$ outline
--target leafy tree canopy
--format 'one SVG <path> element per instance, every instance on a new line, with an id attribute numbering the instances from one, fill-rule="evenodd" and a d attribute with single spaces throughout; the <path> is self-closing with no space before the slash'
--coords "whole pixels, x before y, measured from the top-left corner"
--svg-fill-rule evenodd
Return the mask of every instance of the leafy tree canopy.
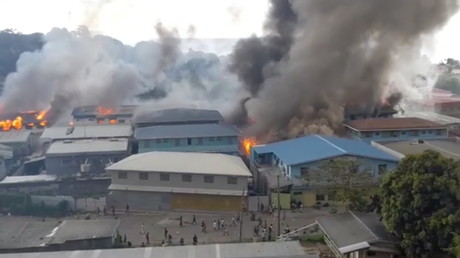
<path id="1" fill-rule="evenodd" d="M 437 257 L 448 252 L 454 245 L 454 235 L 460 233 L 460 164 L 433 151 L 426 151 L 418 155 L 410 155 L 403 159 L 396 170 L 390 173 L 384 178 L 381 188 L 382 216 L 387 229 L 402 239 L 401 245 L 409 257 Z"/>

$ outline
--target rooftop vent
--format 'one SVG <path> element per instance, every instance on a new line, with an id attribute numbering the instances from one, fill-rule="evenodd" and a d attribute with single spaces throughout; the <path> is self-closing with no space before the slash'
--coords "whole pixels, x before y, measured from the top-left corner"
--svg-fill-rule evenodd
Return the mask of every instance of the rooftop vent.
<path id="1" fill-rule="evenodd" d="M 63 143 L 68 144 L 68 143 L 72 143 L 74 141 L 70 140 L 64 140 Z"/>

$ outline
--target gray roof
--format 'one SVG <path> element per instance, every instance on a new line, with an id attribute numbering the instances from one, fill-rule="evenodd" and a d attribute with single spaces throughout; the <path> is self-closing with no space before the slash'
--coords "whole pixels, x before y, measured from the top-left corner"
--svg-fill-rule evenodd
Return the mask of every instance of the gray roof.
<path id="1" fill-rule="evenodd" d="M 189 246 L 156 247 L 138 248 L 109 249 L 101 250 L 82 250 L 76 251 L 54 252 L 11 254 L 0 255 L 1 257 L 46 258 L 59 258 L 63 257 L 84 258 L 92 257 L 97 258 L 143 257 L 148 258 L 158 257 L 179 258 L 193 257 L 202 258 L 214 258 L 218 257 L 223 258 L 276 258 L 307 258 L 302 246 L 297 242 L 270 242 L 248 243 L 221 244 Z"/>
<path id="2" fill-rule="evenodd" d="M 216 153 L 182 152 L 168 152 L 155 151 L 146 153 L 134 154 L 106 168 L 107 171 L 131 171 L 154 172 L 182 173 L 187 174 L 199 174 L 214 175 L 235 176 L 250 177 L 252 175 L 248 168 L 240 157 L 231 155 Z"/>
<path id="3" fill-rule="evenodd" d="M 144 123 L 153 124 L 160 124 L 183 123 L 205 122 L 208 121 L 217 121 L 219 122 L 224 120 L 222 116 L 219 112 L 215 110 L 194 109 L 178 108 L 173 109 L 167 109 L 154 111 L 138 115 L 135 119 L 135 124 L 146 124 Z"/>
<path id="4" fill-rule="evenodd" d="M 47 151 L 46 156 L 49 156 L 85 153 L 85 154 L 96 153 L 105 153 L 103 154 L 118 152 L 116 153 L 120 153 L 127 152 L 128 148 L 128 139 L 106 139 L 104 140 L 100 139 L 96 140 L 89 139 L 85 140 L 79 140 L 59 141 L 52 143 Z"/>
<path id="5" fill-rule="evenodd" d="M 85 126 L 74 126 L 73 128 L 68 126 L 64 127 L 54 127 L 46 128 L 40 138 L 44 140 L 54 140 L 75 139 L 106 138 L 125 137 L 127 138 L 131 136 L 131 125 L 89 125 Z"/>
<path id="6" fill-rule="evenodd" d="M 27 142 L 27 141 L 29 137 L 32 132 L 31 130 L 23 129 L 21 130 L 16 130 L 4 131 L 0 132 L 0 143 L 2 144 L 15 143 L 19 143 L 17 142 L 23 143 Z"/>
<path id="7" fill-rule="evenodd" d="M 48 244 L 59 244 L 63 243 L 67 241 L 87 239 L 102 238 L 106 238 L 113 237 L 115 234 L 120 221 L 111 219 L 112 220 L 66 220 L 61 223 L 54 231 L 47 236 L 49 239 Z"/>
<path id="8" fill-rule="evenodd" d="M 240 132 L 235 126 L 226 125 L 218 124 L 185 124 L 181 125 L 163 125 L 144 127 L 138 128 L 135 130 L 134 137 L 139 140 L 144 139 L 163 139 L 186 138 L 213 137 L 238 136 Z"/>
<path id="9" fill-rule="evenodd" d="M 40 182 L 45 182 L 54 181 L 56 180 L 56 176 L 52 175 L 29 175 L 27 176 L 8 176 L 3 179 L 0 183 L 1 184 L 10 184 L 21 183 Z"/>
<path id="10" fill-rule="evenodd" d="M 381 242 L 398 243 L 398 241 L 390 234 L 386 231 L 384 225 L 379 219 L 378 215 L 374 213 L 361 213 L 352 211 L 321 217 L 316 220 L 321 228 L 332 241 L 339 250 L 347 250 L 352 246 L 360 246 L 360 244 L 365 243 L 369 245 L 375 242 Z"/>
<path id="11" fill-rule="evenodd" d="M 397 152 L 403 155 L 419 154 L 426 150 L 433 150 L 439 152 L 443 155 L 447 157 L 451 158 L 455 160 L 460 160 L 460 141 L 457 140 L 457 138 L 449 138 L 451 139 L 433 140 L 424 140 L 420 142 L 416 141 L 407 141 L 379 143 L 381 145 L 389 149 Z"/>
<path id="12" fill-rule="evenodd" d="M 0 220 L 0 249 L 9 249 L 46 246 L 52 244 L 60 244 L 67 241 L 100 238 L 112 237 L 115 233 L 119 224 L 120 220 L 64 220 L 61 224 L 54 221 L 32 221 L 26 222 L 13 218 L 6 217 Z"/>
<path id="13" fill-rule="evenodd" d="M 460 118 L 439 114 L 435 112 L 423 111 L 405 111 L 404 114 L 398 116 L 401 117 L 415 117 L 423 119 L 432 121 L 443 125 L 460 124 Z"/>

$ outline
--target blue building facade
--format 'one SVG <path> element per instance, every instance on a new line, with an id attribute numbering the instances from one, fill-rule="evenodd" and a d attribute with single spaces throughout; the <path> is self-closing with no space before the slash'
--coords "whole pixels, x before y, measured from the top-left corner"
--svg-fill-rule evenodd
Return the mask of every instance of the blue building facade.
<path id="1" fill-rule="evenodd" d="M 399 159 L 362 141 L 317 135 L 313 135 L 260 146 L 256 146 L 251 149 L 250 161 L 257 166 L 278 166 L 285 176 L 292 179 L 303 178 L 310 171 L 319 169 L 324 163 L 332 159 L 343 158 L 347 158 L 355 160 L 360 164 L 362 170 L 369 171 L 376 179 L 386 172 L 396 168 Z"/>
<path id="2" fill-rule="evenodd" d="M 368 142 L 377 141 L 405 141 L 414 140 L 443 139 L 448 137 L 448 127 L 431 121 L 418 118 L 408 117 L 402 117 L 400 118 L 377 118 L 349 121 L 344 124 L 347 134 L 350 138 L 362 140 Z"/>
<path id="3" fill-rule="evenodd" d="M 240 132 L 237 127 L 219 124 L 187 124 L 183 125 L 164 125 L 136 128 L 134 135 L 135 139 L 138 143 L 138 152 L 141 153 L 153 151 L 167 151 L 190 152 L 205 152 L 220 153 L 234 155 L 238 155 L 239 145 L 238 137 Z"/>

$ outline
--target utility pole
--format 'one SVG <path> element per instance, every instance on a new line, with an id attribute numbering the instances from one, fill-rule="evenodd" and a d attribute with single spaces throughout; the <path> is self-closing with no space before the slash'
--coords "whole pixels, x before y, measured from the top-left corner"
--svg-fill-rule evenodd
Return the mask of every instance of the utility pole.
<path id="1" fill-rule="evenodd" d="M 239 228 L 239 242 L 242 242 L 243 240 L 242 236 L 243 222 L 244 203 L 244 188 L 242 192 L 241 207 L 240 223 Z"/>
<path id="2" fill-rule="evenodd" d="M 280 222 L 280 218 L 281 212 L 280 214 L 281 209 L 280 194 L 280 176 L 278 173 L 277 178 L 277 216 L 278 214 L 277 219 L 278 228 L 277 233 L 278 233 L 277 236 L 280 236 L 281 228 Z"/>

